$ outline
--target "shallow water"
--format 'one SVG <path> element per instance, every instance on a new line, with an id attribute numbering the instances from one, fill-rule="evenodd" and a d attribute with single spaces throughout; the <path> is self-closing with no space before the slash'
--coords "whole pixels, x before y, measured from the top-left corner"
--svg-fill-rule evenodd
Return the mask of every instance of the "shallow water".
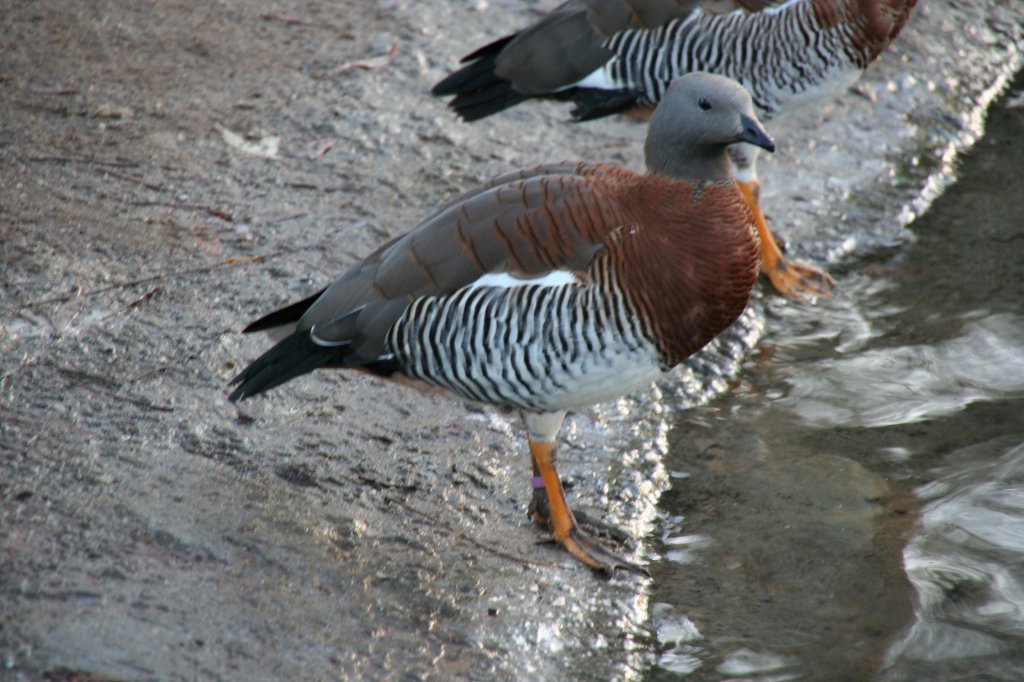
<path id="1" fill-rule="evenodd" d="M 653 566 L 652 619 L 662 654 L 649 678 L 730 679 L 1020 680 L 1024 675 L 1024 263 L 1024 194 L 1012 185 L 1024 165 L 1024 78 L 1019 78 L 991 114 L 983 140 L 962 159 L 958 181 L 909 227 L 915 239 L 840 273 L 841 295 L 815 307 L 771 303 L 771 322 L 758 354 L 745 364 L 738 388 L 725 398 L 681 414 L 670 432 L 667 462 L 673 488 L 663 495 L 662 560 Z"/>

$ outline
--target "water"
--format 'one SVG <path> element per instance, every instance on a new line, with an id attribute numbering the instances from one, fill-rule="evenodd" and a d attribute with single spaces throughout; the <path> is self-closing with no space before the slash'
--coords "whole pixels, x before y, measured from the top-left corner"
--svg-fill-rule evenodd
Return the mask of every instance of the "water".
<path id="1" fill-rule="evenodd" d="M 841 296 L 816 307 L 773 304 L 768 332 L 756 356 L 746 361 L 737 390 L 715 403 L 680 414 L 668 437 L 672 488 L 663 497 L 663 560 L 653 566 L 652 620 L 662 653 L 650 679 L 839 680 L 1024 680 L 1024 222 L 1024 193 L 1014 184 L 1024 166 L 1024 78 L 1020 78 L 991 113 L 984 138 L 961 162 L 958 181 L 910 226 L 915 241 L 851 265 L 840 277 Z"/>

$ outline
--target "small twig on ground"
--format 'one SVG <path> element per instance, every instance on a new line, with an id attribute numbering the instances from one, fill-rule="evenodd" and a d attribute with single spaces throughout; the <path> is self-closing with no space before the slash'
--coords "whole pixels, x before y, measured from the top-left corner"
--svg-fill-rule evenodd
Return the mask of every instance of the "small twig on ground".
<path id="1" fill-rule="evenodd" d="M 286 186 L 300 190 L 311 190 L 323 193 L 328 193 L 343 192 L 347 190 L 343 187 L 337 186 L 332 187 L 328 186 L 323 186 L 311 183 L 303 182 L 289 182 Z"/>
<path id="2" fill-rule="evenodd" d="M 152 201 L 129 201 L 125 202 L 135 206 L 156 206 L 177 209 L 202 211 L 212 216 L 220 219 L 226 222 L 235 222 L 233 215 L 227 212 L 209 206 L 193 204 Z"/>
<path id="3" fill-rule="evenodd" d="M 284 251 L 279 251 L 268 254 L 249 257 L 231 257 L 210 265 L 188 268 L 112 284 L 92 290 L 74 292 L 28 302 L 18 306 L 17 310 L 66 301 L 72 298 L 86 298 L 117 289 L 129 288 L 155 282 L 164 281 L 184 276 L 212 271 L 225 265 L 248 264 L 260 262 L 281 255 Z M 138 303 L 150 296 L 159 287 L 155 288 L 134 303 Z"/>
<path id="4" fill-rule="evenodd" d="M 24 161 L 37 162 L 78 163 L 90 164 L 96 166 L 105 166 L 129 168 L 134 168 L 140 165 L 138 162 L 123 160 L 106 160 L 89 157 L 80 157 L 49 155 L 43 156 L 32 156 L 24 157 Z"/>
<path id="5" fill-rule="evenodd" d="M 161 191 L 164 189 L 162 185 L 154 183 L 151 183 L 136 177 L 123 174 L 107 169 L 94 166 L 93 168 L 96 172 L 133 183 L 152 190 Z"/>
<path id="6" fill-rule="evenodd" d="M 347 62 L 336 68 L 325 71 L 312 74 L 314 78 L 324 78 L 342 74 L 353 69 L 373 70 L 385 67 L 392 63 L 399 50 L 397 42 L 382 56 Z"/>
<path id="7" fill-rule="evenodd" d="M 463 540 L 483 550 L 502 558 L 517 562 L 523 565 L 549 568 L 553 568 L 554 564 L 532 560 L 506 552 L 483 543 L 455 528 L 445 523 L 440 519 L 410 506 L 404 501 L 392 498 L 400 507 L 429 521 L 434 525 L 443 527 L 451 533 Z"/>
<path id="8" fill-rule="evenodd" d="M 63 96 L 76 94 L 80 91 L 77 88 L 69 86 L 56 86 L 52 87 L 34 87 L 30 89 L 33 94 L 46 95 L 59 95 Z"/>
<path id="9" fill-rule="evenodd" d="M 154 403 L 147 398 L 122 392 L 123 385 L 106 377 L 90 373 L 77 368 L 63 367 L 57 367 L 60 373 L 72 379 L 77 386 L 98 392 L 113 398 L 145 409 L 162 412 L 174 412 L 174 407 Z"/>
<path id="10" fill-rule="evenodd" d="M 159 291 L 161 287 L 155 286 L 141 296 L 128 304 L 124 307 L 128 309 L 136 307 L 151 298 Z"/>
<path id="11" fill-rule="evenodd" d="M 331 138 L 320 143 L 317 149 L 314 153 L 314 157 L 318 158 L 323 156 L 335 146 L 338 142 L 338 140 L 334 138 Z"/>
<path id="12" fill-rule="evenodd" d="M 260 15 L 261 19 L 269 21 L 278 21 L 290 25 L 314 26 L 314 22 L 304 19 L 291 16 L 287 16 L 272 12 L 268 12 Z"/>

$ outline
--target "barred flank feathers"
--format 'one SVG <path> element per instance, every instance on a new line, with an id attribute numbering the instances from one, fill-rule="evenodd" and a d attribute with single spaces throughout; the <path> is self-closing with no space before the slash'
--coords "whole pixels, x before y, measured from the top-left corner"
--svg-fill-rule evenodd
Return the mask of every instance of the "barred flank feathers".
<path id="1" fill-rule="evenodd" d="M 685 73 L 701 70 L 718 73 L 737 80 L 750 90 L 757 108 L 766 118 L 776 113 L 788 99 L 827 82 L 833 73 L 851 68 L 862 69 L 867 66 L 867 58 L 853 43 L 854 26 L 849 20 L 823 25 L 813 2 L 800 2 L 777 12 L 765 11 L 749 14 L 734 12 L 723 16 L 698 11 L 653 30 L 627 30 L 612 36 L 604 44 L 616 54 L 605 66 L 608 77 L 617 87 L 642 92 L 641 102 L 648 107 L 656 106 L 673 79 Z"/>
<path id="2" fill-rule="evenodd" d="M 644 323 L 631 308 L 618 285 L 605 276 L 604 282 L 567 286 L 472 287 L 448 297 L 429 297 L 416 300 L 389 334 L 389 344 L 405 373 L 433 384 L 445 386 L 466 398 L 538 412 L 553 409 L 582 383 L 596 361 L 610 366 L 633 359 L 650 358 L 652 341 Z"/>

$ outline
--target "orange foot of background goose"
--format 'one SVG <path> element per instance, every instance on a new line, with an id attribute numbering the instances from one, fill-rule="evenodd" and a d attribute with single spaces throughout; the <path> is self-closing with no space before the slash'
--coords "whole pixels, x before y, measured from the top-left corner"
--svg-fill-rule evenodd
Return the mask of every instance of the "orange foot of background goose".
<path id="1" fill-rule="evenodd" d="M 761 243 L 761 272 L 766 275 L 779 293 L 789 298 L 805 301 L 832 296 L 836 286 L 834 279 L 824 270 L 803 262 L 786 260 L 773 234 L 767 225 L 759 204 L 759 196 L 760 184 L 758 180 L 736 181 L 753 214 Z"/>

